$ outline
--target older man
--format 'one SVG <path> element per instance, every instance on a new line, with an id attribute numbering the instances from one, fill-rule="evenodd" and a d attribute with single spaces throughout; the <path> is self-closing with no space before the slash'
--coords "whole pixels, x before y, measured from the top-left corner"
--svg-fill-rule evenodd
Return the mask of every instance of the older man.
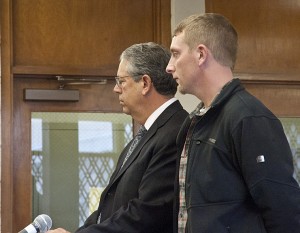
<path id="1" fill-rule="evenodd" d="M 174 185 L 176 161 L 176 137 L 182 123 L 187 116 L 187 112 L 182 107 L 178 100 L 174 98 L 177 88 L 177 84 L 170 74 L 166 73 L 165 69 L 170 58 L 170 52 L 156 43 L 145 43 L 132 45 L 121 54 L 114 92 L 118 94 L 120 103 L 124 113 L 131 115 L 133 119 L 143 127 L 142 134 L 138 133 L 139 143 L 134 139 L 125 148 L 121 154 L 117 165 L 108 185 L 102 194 L 98 209 L 86 220 L 85 224 L 75 232 L 80 233 L 173 233 L 172 216 L 174 193 Z M 50 233 L 68 232 L 60 228 L 48 232 Z M 136 145 L 132 150 L 132 144 Z"/>

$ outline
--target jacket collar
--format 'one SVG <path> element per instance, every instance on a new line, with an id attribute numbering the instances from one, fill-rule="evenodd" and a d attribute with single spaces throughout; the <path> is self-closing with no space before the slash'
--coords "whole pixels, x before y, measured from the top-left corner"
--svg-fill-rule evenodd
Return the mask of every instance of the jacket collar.
<path id="1" fill-rule="evenodd" d="M 197 106 L 194 111 L 193 111 L 189 114 L 189 118 L 192 119 L 195 115 L 200 116 L 204 115 L 208 110 L 216 107 L 225 101 L 236 92 L 244 89 L 244 88 L 241 84 L 240 80 L 237 78 L 235 78 L 233 79 L 224 85 L 220 92 L 218 93 L 212 102 L 211 106 L 204 110 L 204 103 L 201 101 Z"/>

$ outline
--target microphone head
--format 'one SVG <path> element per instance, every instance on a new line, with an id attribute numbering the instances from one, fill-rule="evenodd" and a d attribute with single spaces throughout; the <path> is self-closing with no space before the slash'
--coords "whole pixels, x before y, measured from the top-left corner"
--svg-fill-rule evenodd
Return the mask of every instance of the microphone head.
<path id="1" fill-rule="evenodd" d="M 44 214 L 40 214 L 42 215 L 38 215 L 33 222 L 33 225 L 38 229 L 40 233 L 44 233 L 48 231 L 52 226 L 52 222 L 51 218 L 48 215 Z"/>

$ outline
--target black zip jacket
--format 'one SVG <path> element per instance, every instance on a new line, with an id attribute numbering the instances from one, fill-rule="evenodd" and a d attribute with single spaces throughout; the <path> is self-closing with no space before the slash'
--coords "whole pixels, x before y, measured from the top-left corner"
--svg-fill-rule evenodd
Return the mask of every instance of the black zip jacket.
<path id="1" fill-rule="evenodd" d="M 238 79 L 234 79 L 225 87 L 214 101 L 211 108 L 202 116 L 195 116 L 197 120 L 192 136 L 189 151 L 186 178 L 186 199 L 188 215 L 187 233 L 293 233 L 300 232 L 300 187 L 293 177 L 293 169 L 292 154 L 281 124 L 277 117 L 258 100 L 243 88 Z M 183 148 L 188 127 L 191 121 L 192 113 L 186 120 L 179 133 L 177 140 L 179 147 L 179 154 Z M 178 197 L 175 209 L 174 223 L 176 232 L 178 204 Z M 174 188 L 178 196 L 178 181 Z M 178 155 L 177 167 L 179 164 L 180 154 Z"/>

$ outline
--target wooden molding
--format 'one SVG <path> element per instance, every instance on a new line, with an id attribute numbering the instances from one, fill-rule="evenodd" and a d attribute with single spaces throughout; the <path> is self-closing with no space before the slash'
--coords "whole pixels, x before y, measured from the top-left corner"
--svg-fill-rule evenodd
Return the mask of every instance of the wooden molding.
<path id="1" fill-rule="evenodd" d="M 16 75 L 25 75 L 29 74 L 36 75 L 64 75 L 81 76 L 79 75 L 86 76 L 115 76 L 116 74 L 117 69 L 117 65 L 113 66 L 104 66 L 97 69 L 83 68 L 76 67 L 52 66 L 20 66 L 18 65 L 13 67 L 13 73 Z"/>
<path id="2" fill-rule="evenodd" d="M 234 73 L 234 77 L 241 79 L 243 83 L 260 84 L 265 84 L 284 85 L 300 85 L 300 74 L 268 74 L 250 73 Z"/>

